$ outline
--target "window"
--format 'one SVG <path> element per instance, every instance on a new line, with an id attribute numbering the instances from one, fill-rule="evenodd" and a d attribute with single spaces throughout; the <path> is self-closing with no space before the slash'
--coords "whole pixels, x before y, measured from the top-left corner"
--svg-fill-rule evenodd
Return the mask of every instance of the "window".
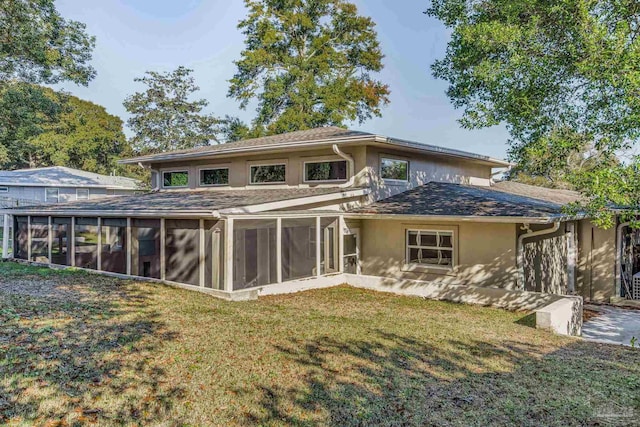
<path id="1" fill-rule="evenodd" d="M 347 161 L 325 161 L 323 162 L 308 162 L 304 164 L 305 181 L 313 182 L 316 181 L 330 181 L 347 180 Z"/>
<path id="2" fill-rule="evenodd" d="M 90 195 L 90 190 L 88 189 L 77 189 L 76 192 L 76 199 L 79 200 L 88 200 Z"/>
<path id="3" fill-rule="evenodd" d="M 200 169 L 200 186 L 206 186 L 229 185 L 229 168 L 212 168 L 210 169 Z"/>
<path id="4" fill-rule="evenodd" d="M 59 200 L 59 189 L 55 188 L 49 188 L 45 190 L 45 201 L 50 202 L 57 203 Z"/>
<path id="5" fill-rule="evenodd" d="M 284 183 L 286 182 L 286 164 L 275 164 L 273 165 L 255 165 L 250 167 L 250 184 L 261 184 Z"/>
<path id="6" fill-rule="evenodd" d="M 188 187 L 188 182 L 189 176 L 188 171 L 169 171 L 167 172 L 163 172 L 163 187 Z"/>
<path id="7" fill-rule="evenodd" d="M 454 264 L 453 255 L 453 231 L 448 231 L 407 230 L 406 241 L 406 257 L 408 265 L 414 265 L 431 267 L 452 268 Z"/>
<path id="8" fill-rule="evenodd" d="M 386 180 L 401 181 L 408 181 L 409 177 L 409 166 L 408 161 L 395 159 L 381 158 L 381 177 Z"/>
<path id="9" fill-rule="evenodd" d="M 0 187 L 0 193 L 7 193 L 9 192 L 9 188 L 7 187 Z"/>

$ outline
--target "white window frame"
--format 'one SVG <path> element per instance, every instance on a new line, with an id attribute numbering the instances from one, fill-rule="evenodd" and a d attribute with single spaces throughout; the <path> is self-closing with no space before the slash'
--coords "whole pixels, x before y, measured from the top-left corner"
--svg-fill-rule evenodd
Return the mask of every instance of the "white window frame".
<path id="1" fill-rule="evenodd" d="M 198 168 L 197 172 L 198 186 L 201 187 L 225 187 L 230 185 L 231 173 L 231 168 L 227 165 L 217 165 L 215 166 L 205 166 Z M 201 172 L 207 170 L 221 170 L 225 168 L 228 172 L 228 182 L 225 184 L 203 184 L 201 178 Z M 174 188 L 176 187 L 171 187 Z"/>
<path id="2" fill-rule="evenodd" d="M 45 202 L 47 202 L 52 201 L 49 196 L 48 193 L 50 191 L 54 191 L 55 189 L 56 195 L 55 202 L 58 203 L 59 203 L 60 199 L 60 192 L 59 188 L 45 188 Z"/>
<path id="3" fill-rule="evenodd" d="M 248 181 L 249 185 L 282 185 L 287 183 L 288 165 L 286 161 L 275 161 L 271 162 L 249 163 L 248 166 Z M 262 166 L 285 166 L 285 176 L 284 181 L 272 182 L 252 182 L 252 175 L 251 171 L 252 167 L 259 167 Z"/>
<path id="4" fill-rule="evenodd" d="M 386 182 L 397 183 L 406 183 L 410 182 L 411 172 L 411 163 L 408 159 L 404 159 L 386 155 L 382 155 L 379 159 L 379 174 L 382 180 Z M 382 165 L 385 160 L 397 162 L 401 162 L 406 163 L 407 167 L 407 179 L 402 179 L 384 178 L 382 174 Z"/>
<path id="5" fill-rule="evenodd" d="M 76 200 L 89 200 L 90 198 L 90 189 L 77 188 L 76 191 Z M 86 191 L 87 196 L 85 197 L 87 198 L 80 198 L 79 193 L 79 192 L 83 191 Z"/>
<path id="6" fill-rule="evenodd" d="M 161 170 L 160 173 L 161 187 L 164 189 L 170 189 L 189 188 L 190 180 L 191 180 L 190 171 L 187 169 L 168 169 L 166 170 Z M 187 184 L 183 186 L 165 186 L 164 181 L 164 174 L 166 173 L 186 173 L 187 175 Z"/>
<path id="7" fill-rule="evenodd" d="M 407 227 L 405 230 L 405 255 L 404 270 L 409 271 L 424 271 L 435 270 L 447 272 L 453 270 L 457 265 L 457 234 L 455 229 L 420 228 L 416 227 Z M 434 264 L 412 263 L 410 261 L 410 249 L 414 249 L 416 248 L 421 249 L 440 250 L 451 251 L 451 266 Z M 437 237 L 437 242 L 439 242 L 439 234 L 446 234 L 451 236 L 452 247 L 450 248 L 435 246 L 411 245 L 409 243 L 409 232 L 426 233 L 435 233 Z"/>
<path id="8" fill-rule="evenodd" d="M 346 160 L 342 159 L 319 159 L 317 160 L 311 160 L 303 161 L 302 175 L 302 179 L 303 183 L 316 184 L 327 183 L 344 182 L 348 181 L 350 172 L 349 169 L 349 164 Z M 308 180 L 306 176 L 306 168 L 307 164 L 326 163 L 330 163 L 332 162 L 344 162 L 346 166 L 346 175 L 345 179 L 323 180 Z"/>
<path id="9" fill-rule="evenodd" d="M 1 186 L 3 187 L 0 187 L 0 193 L 8 193 L 9 191 L 9 187 L 5 186 Z"/>

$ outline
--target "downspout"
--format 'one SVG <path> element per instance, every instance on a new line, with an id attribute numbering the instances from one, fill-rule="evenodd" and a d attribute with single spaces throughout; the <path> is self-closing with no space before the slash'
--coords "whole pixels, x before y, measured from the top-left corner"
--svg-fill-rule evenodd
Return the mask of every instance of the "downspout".
<path id="1" fill-rule="evenodd" d="M 138 162 L 138 166 L 142 168 L 142 169 L 146 169 L 150 171 L 152 174 L 152 176 L 155 172 L 156 176 L 156 184 L 152 189 L 152 191 L 156 191 L 159 190 L 159 181 L 160 177 L 157 176 L 158 172 L 157 170 L 153 169 L 149 166 L 145 166 L 142 162 Z"/>
<path id="2" fill-rule="evenodd" d="M 561 222 L 555 222 L 551 228 L 535 231 L 531 231 L 529 223 L 524 224 L 521 228 L 523 230 L 527 230 L 527 233 L 518 236 L 517 245 L 517 259 L 518 279 L 517 283 L 521 290 L 525 290 L 524 252 L 524 239 L 551 234 L 559 230 Z"/>
<path id="3" fill-rule="evenodd" d="M 348 187 L 352 187 L 354 183 L 355 179 L 355 162 L 352 156 L 341 151 L 337 144 L 333 144 L 332 149 L 334 153 L 347 161 L 349 165 L 349 170 L 350 176 L 349 180 L 345 183 L 338 186 L 341 188 Z"/>
<path id="4" fill-rule="evenodd" d="M 615 295 L 620 298 L 621 294 L 621 289 L 622 285 L 621 280 L 621 276 L 622 272 L 621 268 L 622 256 L 621 258 L 622 242 L 622 231 L 623 227 L 630 225 L 630 222 L 625 222 L 618 225 L 617 228 L 616 256 L 615 269 L 615 287 L 616 285 Z"/>

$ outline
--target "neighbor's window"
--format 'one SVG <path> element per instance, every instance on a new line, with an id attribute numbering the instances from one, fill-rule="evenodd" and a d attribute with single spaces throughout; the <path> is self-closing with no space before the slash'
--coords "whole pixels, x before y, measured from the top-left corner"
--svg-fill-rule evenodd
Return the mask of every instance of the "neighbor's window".
<path id="1" fill-rule="evenodd" d="M 163 172 L 163 187 L 188 187 L 188 176 L 189 176 L 187 171 L 171 171 L 167 172 Z"/>
<path id="2" fill-rule="evenodd" d="M 9 192 L 9 188 L 7 187 L 0 187 L 0 193 L 7 193 Z"/>
<path id="3" fill-rule="evenodd" d="M 326 181 L 347 180 L 347 162 L 343 160 L 340 161 L 309 162 L 305 164 L 305 181 Z"/>
<path id="4" fill-rule="evenodd" d="M 381 177 L 387 180 L 408 181 L 409 177 L 409 165 L 408 161 L 395 159 L 381 158 Z"/>
<path id="5" fill-rule="evenodd" d="M 407 230 L 406 242 L 406 258 L 409 264 L 413 265 L 426 266 L 444 267 L 448 268 L 453 267 L 453 231 L 436 231 L 414 230 Z"/>
<path id="6" fill-rule="evenodd" d="M 213 168 L 211 169 L 200 169 L 200 186 L 205 186 L 228 185 L 229 183 L 229 168 Z"/>
<path id="7" fill-rule="evenodd" d="M 45 201 L 49 202 L 53 202 L 57 203 L 59 200 L 59 189 L 55 188 L 47 188 L 45 192 Z"/>
<path id="8" fill-rule="evenodd" d="M 286 164 L 275 164 L 273 165 L 255 165 L 250 167 L 250 184 L 271 183 L 285 183 L 286 179 Z"/>
<path id="9" fill-rule="evenodd" d="M 88 189 L 77 189 L 76 192 L 76 196 L 77 200 L 88 200 L 90 195 L 90 190 Z"/>

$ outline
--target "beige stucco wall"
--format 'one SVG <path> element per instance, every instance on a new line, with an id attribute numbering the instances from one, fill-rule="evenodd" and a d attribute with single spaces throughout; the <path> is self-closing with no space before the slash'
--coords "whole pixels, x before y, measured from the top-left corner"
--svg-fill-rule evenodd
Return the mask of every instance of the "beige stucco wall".
<path id="1" fill-rule="evenodd" d="M 516 224 L 478 223 L 465 222 L 455 223 L 440 223 L 393 220 L 361 220 L 361 258 L 362 274 L 403 279 L 432 281 L 445 284 L 485 286 L 516 289 L 517 272 L 516 263 Z M 407 229 L 432 229 L 453 230 L 454 234 L 456 266 L 452 271 L 431 270 L 423 271 L 408 271 L 404 268 L 405 250 L 405 237 Z"/>
<path id="2" fill-rule="evenodd" d="M 576 291 L 587 300 L 602 302 L 608 302 L 611 297 L 615 295 L 615 269 L 616 247 L 616 232 L 615 227 L 608 229 L 598 228 L 588 220 L 581 220 L 578 224 L 578 258 Z"/>
<path id="3" fill-rule="evenodd" d="M 354 185 L 372 188 L 371 201 L 381 199 L 432 181 L 487 185 L 491 177 L 491 167 L 475 161 L 449 158 L 433 155 L 408 154 L 398 150 L 390 150 L 361 145 L 341 147 L 343 152 L 352 156 L 355 164 L 355 176 Z M 304 161 L 333 160 L 342 160 L 329 148 L 303 151 L 281 152 L 248 156 L 243 155 L 213 160 L 198 160 L 156 164 L 151 165 L 152 169 L 161 171 L 180 170 L 189 170 L 190 181 L 189 188 L 198 188 L 199 169 L 207 167 L 228 167 L 230 171 L 230 188 L 271 188 L 297 186 L 305 187 L 314 186 L 334 186 L 338 183 L 313 184 L 305 183 L 303 179 Z M 259 163 L 285 163 L 287 167 L 286 184 L 266 185 L 249 185 L 249 165 Z M 380 157 L 386 157 L 406 159 L 410 162 L 410 180 L 406 183 L 390 183 L 379 178 Z M 154 173 L 153 184 L 158 179 Z"/>

